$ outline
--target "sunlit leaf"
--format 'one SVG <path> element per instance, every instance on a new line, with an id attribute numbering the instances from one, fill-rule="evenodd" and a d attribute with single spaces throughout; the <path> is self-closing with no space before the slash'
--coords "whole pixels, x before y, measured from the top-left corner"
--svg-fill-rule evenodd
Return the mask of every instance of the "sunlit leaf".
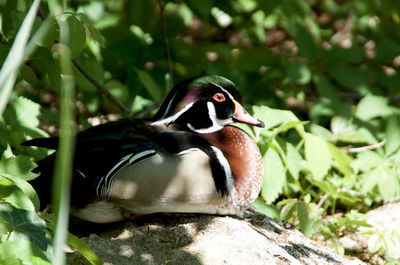
<path id="1" fill-rule="evenodd" d="M 394 198 L 398 195 L 400 190 L 398 177 L 395 174 L 391 169 L 387 168 L 380 168 L 379 172 L 380 178 L 378 182 L 378 189 L 385 202 L 389 201 L 389 200 Z"/>
<path id="2" fill-rule="evenodd" d="M 386 133 L 386 141 L 385 145 L 386 155 L 388 156 L 392 154 L 398 150 L 400 146 L 400 136 L 399 138 L 400 132 L 400 120 L 398 116 L 394 116 L 389 118 L 387 122 Z"/>
<path id="3" fill-rule="evenodd" d="M 261 195 L 267 203 L 271 203 L 278 197 L 282 190 L 282 189 L 286 182 L 286 176 L 284 167 L 280 158 L 277 152 L 273 148 L 269 148 L 267 152 L 263 157 L 264 171 L 264 177 L 262 186 Z"/>
<path id="4" fill-rule="evenodd" d="M 11 181 L 0 176 L 0 198 L 3 202 L 7 202 L 15 207 L 22 209 L 33 211 L 35 210 L 35 208 L 32 202 L 28 196 L 12 182 Z"/>
<path id="5" fill-rule="evenodd" d="M 313 176 L 317 180 L 322 180 L 327 173 L 331 165 L 332 156 L 328 147 L 325 141 L 321 138 L 317 136 L 313 135 L 309 133 L 305 133 L 305 156 L 308 164 Z"/>
<path id="6" fill-rule="evenodd" d="M 259 198 L 258 197 L 252 205 L 256 210 L 266 215 L 271 218 L 278 219 L 280 218 L 280 212 L 274 205 L 270 204 L 266 204 L 262 199 Z"/>
<path id="7" fill-rule="evenodd" d="M 0 160 L 0 174 L 4 173 L 16 176 L 27 181 L 31 180 L 37 177 L 38 175 L 30 171 L 36 167 L 36 164 L 30 158 L 25 156 L 20 155 L 18 156 Z"/>
<path id="8" fill-rule="evenodd" d="M 12 125 L 18 128 L 23 132 L 33 137 L 44 137 L 48 136 L 46 132 L 38 128 L 39 126 L 39 121 L 38 117 L 40 113 L 39 108 L 40 110 L 40 105 L 34 102 L 29 99 L 22 97 L 18 97 L 12 101 L 12 109 L 7 109 L 5 113 L 5 117 L 9 125 Z"/>
<path id="9" fill-rule="evenodd" d="M 352 172 L 351 164 L 351 160 L 349 156 L 348 156 L 341 150 L 332 144 L 331 143 L 327 143 L 329 149 L 332 157 L 337 163 L 338 165 L 338 169 L 346 176 L 350 176 Z"/>
<path id="10" fill-rule="evenodd" d="M 286 143 L 286 147 L 287 155 L 286 153 L 287 158 L 286 165 L 289 171 L 295 179 L 298 179 L 298 177 L 301 167 L 302 158 L 300 154 L 296 148 L 290 143 Z"/>
<path id="11" fill-rule="evenodd" d="M 28 197 L 31 200 L 36 211 L 39 210 L 40 202 L 37 194 L 33 188 L 31 184 L 24 180 L 18 177 L 3 173 L 2 175 L 1 173 L 1 177 L 5 178 L 14 183 L 19 189 L 23 191 L 24 195 Z"/>
<path id="12" fill-rule="evenodd" d="M 356 111 L 356 116 L 361 119 L 364 120 L 369 120 L 374 118 L 387 116 L 396 114 L 400 113 L 399 109 L 397 109 L 391 106 L 389 106 L 387 97 L 371 95 L 368 95 L 362 99 L 357 106 Z"/>
<path id="13" fill-rule="evenodd" d="M 297 204 L 297 212 L 300 223 L 300 228 L 303 233 L 307 236 L 312 234 L 312 228 L 313 222 L 309 219 L 309 215 L 307 207 L 305 203 L 304 202 L 300 202 L 298 203 Z"/>
<path id="14" fill-rule="evenodd" d="M 0 264 L 9 265 L 28 265 L 33 264 L 31 260 L 32 252 L 31 247 L 31 243 L 27 240 L 23 238 L 17 238 L 13 240 L 10 240 L 0 243 Z"/>

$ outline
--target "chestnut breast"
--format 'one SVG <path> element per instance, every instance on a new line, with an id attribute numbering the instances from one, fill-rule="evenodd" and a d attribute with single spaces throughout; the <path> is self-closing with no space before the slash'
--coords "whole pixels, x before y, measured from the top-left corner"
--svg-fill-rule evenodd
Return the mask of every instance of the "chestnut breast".
<path id="1" fill-rule="evenodd" d="M 238 128 L 233 126 L 225 126 L 224 128 L 216 132 L 202 135 L 216 145 L 223 153 L 230 165 L 235 182 L 235 186 L 237 193 L 237 197 L 238 201 L 242 201 L 248 203 L 252 203 L 257 197 L 261 187 L 263 175 L 263 170 L 262 157 L 258 147 L 251 137 L 246 134 L 245 132 Z"/>

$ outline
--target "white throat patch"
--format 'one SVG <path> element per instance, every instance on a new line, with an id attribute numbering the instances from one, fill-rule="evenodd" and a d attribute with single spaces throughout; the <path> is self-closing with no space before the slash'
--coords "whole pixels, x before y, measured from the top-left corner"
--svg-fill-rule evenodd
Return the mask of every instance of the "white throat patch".
<path id="1" fill-rule="evenodd" d="M 210 127 L 197 129 L 193 127 L 189 122 L 186 126 L 193 131 L 201 134 L 206 133 L 211 133 L 219 130 L 223 128 L 224 126 L 233 122 L 234 121 L 230 118 L 223 120 L 217 118 L 214 104 L 211 102 L 207 102 L 208 115 L 211 121 L 212 121 L 212 125 Z"/>

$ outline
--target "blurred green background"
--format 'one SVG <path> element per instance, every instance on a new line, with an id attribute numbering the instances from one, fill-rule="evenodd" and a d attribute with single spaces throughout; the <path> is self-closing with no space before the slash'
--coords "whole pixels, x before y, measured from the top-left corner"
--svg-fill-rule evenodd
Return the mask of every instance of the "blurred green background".
<path id="1" fill-rule="evenodd" d="M 67 21 L 70 33 L 70 48 L 74 65 L 73 74 L 76 84 L 76 124 L 80 130 L 99 123 L 124 117 L 149 116 L 154 107 L 169 91 L 171 82 L 176 83 L 193 76 L 207 74 L 221 75 L 233 81 L 244 95 L 244 106 L 266 122 L 266 130 L 244 128 L 256 139 L 264 158 L 265 178 L 261 194 L 255 205 L 257 209 L 272 217 L 293 222 L 307 235 L 321 235 L 327 243 L 341 253 L 347 252 L 338 240 L 344 230 L 366 224 L 363 214 L 370 209 L 397 198 L 400 194 L 400 77 L 398 72 L 400 65 L 400 1 L 386 0 L 192 0 L 185 1 L 147 0 L 103 0 L 95 1 L 75 0 L 65 2 L 65 11 L 57 17 Z M 47 155 L 45 150 L 21 147 L 19 143 L 29 138 L 59 134 L 60 94 L 64 80 L 60 67 L 60 28 L 50 11 L 47 1 L 43 1 L 35 19 L 31 36 L 41 27 L 46 19 L 50 21 L 45 36 L 38 41 L 36 51 L 24 60 L 9 102 L 0 124 L 0 172 L 14 176 L 10 183 L 3 181 L 0 185 L 7 186 L 10 192 L 0 194 L 1 200 L 15 207 L 35 211 L 31 201 L 36 199 L 18 184 L 16 178 L 25 181 L 37 177 L 28 172 L 35 166 L 33 161 Z M 0 36 L 0 65 L 4 61 L 15 39 L 18 30 L 32 2 L 28 0 L 0 0 L 1 31 Z M 370 232 L 374 241 L 369 246 L 369 257 L 376 255 L 383 259 L 396 261 L 391 250 L 400 246 L 400 231 L 390 231 L 389 235 Z M 129 110 L 129 115 L 93 84 L 93 80 L 97 81 L 119 102 Z M 82 68 L 92 77 L 92 81 L 82 74 Z M 335 215 L 334 219 L 326 220 L 327 215 Z"/>

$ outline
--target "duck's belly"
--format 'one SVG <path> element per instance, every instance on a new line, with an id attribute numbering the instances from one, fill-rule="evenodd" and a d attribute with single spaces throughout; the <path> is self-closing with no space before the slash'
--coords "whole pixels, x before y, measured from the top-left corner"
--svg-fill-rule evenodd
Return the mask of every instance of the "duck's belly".
<path id="1" fill-rule="evenodd" d="M 125 209 L 135 214 L 141 215 L 161 212 L 182 213 L 232 214 L 238 214 L 238 210 L 231 206 L 229 196 L 220 197 L 216 189 L 210 166 L 210 158 L 203 152 L 198 149 L 181 156 L 169 156 L 158 153 L 151 157 L 141 161 L 133 166 L 127 167 L 120 171 L 116 177 L 114 182 L 107 192 L 107 200 L 100 201 L 87 206 L 83 209 L 73 212 L 81 218 L 88 220 L 88 216 L 97 216 L 88 221 L 101 222 L 92 219 L 100 218 L 105 222 L 111 222 L 123 219 L 121 211 Z"/>

